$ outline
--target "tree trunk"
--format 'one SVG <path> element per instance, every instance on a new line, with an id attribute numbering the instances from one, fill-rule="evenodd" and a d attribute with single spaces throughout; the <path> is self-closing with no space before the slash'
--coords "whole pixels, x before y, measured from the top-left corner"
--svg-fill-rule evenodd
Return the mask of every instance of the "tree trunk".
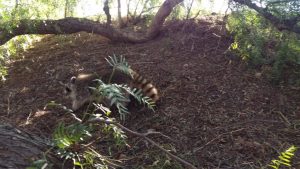
<path id="1" fill-rule="evenodd" d="M 152 21 L 152 22 L 149 29 L 147 33 L 150 39 L 158 35 L 163 24 L 166 18 L 172 11 L 175 6 L 180 3 L 184 1 L 182 0 L 166 0 L 160 8 L 156 14 L 156 15 Z"/>
<path id="2" fill-rule="evenodd" d="M 130 13 L 130 4 L 131 0 L 127 0 L 127 23 L 129 21 Z"/>
<path id="3" fill-rule="evenodd" d="M 46 141 L 28 133 L 15 128 L 10 125 L 6 124 L 0 124 L 0 168 L 15 169 L 23 169 L 31 164 L 34 160 L 43 158 L 43 154 L 49 147 L 49 143 L 48 145 Z"/>
<path id="4" fill-rule="evenodd" d="M 120 0 L 116 1 L 118 2 L 118 20 L 119 28 L 123 28 L 124 27 L 124 23 L 122 19 L 121 10 L 121 4 Z"/>
<path id="5" fill-rule="evenodd" d="M 111 25 L 111 17 L 109 9 L 109 5 L 108 1 L 110 0 L 106 0 L 104 1 L 104 5 L 103 9 L 105 13 L 107 18 L 107 22 L 106 23 L 107 25 Z"/>
<path id="6" fill-rule="evenodd" d="M 65 5 L 64 18 L 68 17 L 67 16 L 68 10 L 68 4 L 69 6 L 68 0 L 65 0 Z"/>

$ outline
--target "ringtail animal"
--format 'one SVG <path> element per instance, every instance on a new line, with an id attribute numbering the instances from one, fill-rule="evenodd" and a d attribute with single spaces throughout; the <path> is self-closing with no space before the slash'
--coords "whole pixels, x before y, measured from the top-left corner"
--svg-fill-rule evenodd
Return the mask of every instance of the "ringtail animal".
<path id="1" fill-rule="evenodd" d="M 93 97 L 92 90 L 88 87 L 94 87 L 98 84 L 93 80 L 97 79 L 101 79 L 104 83 L 108 83 L 111 73 L 111 72 L 105 74 L 105 75 L 101 77 L 96 74 L 79 74 L 76 78 L 75 76 L 71 77 L 69 83 L 65 85 L 65 93 L 67 97 L 71 99 L 72 105 L 72 110 L 75 111 L 77 110 L 85 104 L 91 102 L 96 101 L 95 95 Z M 152 83 L 142 76 L 135 71 L 131 71 L 131 76 L 124 73 L 118 70 L 117 69 L 114 73 L 110 83 L 121 84 L 127 84 L 130 88 L 134 88 L 141 89 L 144 95 L 152 99 L 153 102 L 156 102 L 159 98 L 158 91 L 156 87 Z M 109 101 L 107 98 L 103 98 L 102 101 L 104 105 L 109 106 Z M 129 99 L 129 94 L 124 96 Z"/>

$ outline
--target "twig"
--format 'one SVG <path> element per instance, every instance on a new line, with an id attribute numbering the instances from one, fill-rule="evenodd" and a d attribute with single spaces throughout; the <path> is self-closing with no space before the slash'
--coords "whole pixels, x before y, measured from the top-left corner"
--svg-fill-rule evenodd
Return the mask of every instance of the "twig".
<path id="1" fill-rule="evenodd" d="M 170 137 L 160 132 L 155 131 L 151 130 L 153 131 L 149 130 L 148 131 L 147 133 L 144 133 L 146 137 L 147 136 L 151 134 L 158 134 L 167 139 L 168 139 L 172 141 L 173 141 L 175 140 Z"/>
<path id="2" fill-rule="evenodd" d="M 77 121 L 81 123 L 82 123 L 82 120 L 75 115 L 75 114 L 70 112 L 69 114 Z"/>
<path id="3" fill-rule="evenodd" d="M 26 123 L 26 125 L 30 123 L 30 119 L 32 115 L 33 111 L 32 113 L 32 110 L 31 110 L 27 118 L 26 119 L 25 125 Z"/>
<path id="4" fill-rule="evenodd" d="M 113 162 L 104 156 L 100 154 L 93 149 L 89 147 L 88 148 L 88 149 L 99 157 L 99 158 L 104 159 L 105 162 L 110 166 L 116 168 L 121 168 L 124 167 L 120 165 Z M 119 162 L 118 160 L 117 162 Z"/>
<path id="5" fill-rule="evenodd" d="M 10 97 L 12 97 L 12 93 L 10 92 L 8 97 L 7 100 L 7 117 L 10 113 Z"/>
<path id="6" fill-rule="evenodd" d="M 154 6 L 152 7 L 151 7 L 144 11 L 142 11 L 138 17 L 141 17 L 142 14 L 150 11 L 155 8 L 159 8 L 161 6 Z"/>
<path id="7" fill-rule="evenodd" d="M 228 134 L 231 133 L 237 132 L 245 129 L 243 128 L 236 130 L 224 133 L 221 134 L 216 137 L 208 142 L 202 146 L 194 150 L 193 153 L 194 153 L 201 150 L 205 147 L 210 144 L 216 140 L 217 140 L 223 136 Z"/>
<path id="8" fill-rule="evenodd" d="M 199 15 L 202 10 L 203 9 L 199 10 L 198 11 L 194 17 L 191 19 L 196 19 Z"/>
<path id="9" fill-rule="evenodd" d="M 124 131 L 131 134 L 142 138 L 146 140 L 159 149 L 171 157 L 172 159 L 180 162 L 186 166 L 191 169 L 198 169 L 190 163 L 175 155 L 171 153 L 167 150 L 162 147 L 151 139 L 147 137 L 147 135 L 152 134 L 154 134 L 154 132 L 140 133 L 137 132 L 129 129 L 118 123 L 113 121 L 102 119 L 104 118 L 94 118 L 86 122 L 91 123 L 93 123 L 98 122 L 108 124 L 112 124 L 120 128 Z"/>
<path id="10" fill-rule="evenodd" d="M 277 112 L 279 114 L 284 121 L 285 122 L 287 123 L 287 126 L 291 126 L 291 124 L 287 117 L 283 115 L 284 114 L 280 111 L 274 111 Z"/>

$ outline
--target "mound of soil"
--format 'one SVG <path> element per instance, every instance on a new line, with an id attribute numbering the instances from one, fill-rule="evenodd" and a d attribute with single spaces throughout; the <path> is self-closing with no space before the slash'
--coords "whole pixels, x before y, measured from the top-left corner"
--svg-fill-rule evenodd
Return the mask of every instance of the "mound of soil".
<path id="1" fill-rule="evenodd" d="M 100 72 L 107 64 L 104 58 L 113 54 L 125 56 L 131 67 L 153 81 L 159 89 L 161 97 L 155 113 L 143 112 L 133 112 L 124 125 L 135 131 L 145 132 L 149 129 L 153 129 L 167 135 L 171 140 L 157 136 L 152 138 L 166 148 L 200 168 L 261 168 L 277 157 L 277 151 L 284 150 L 293 144 L 300 146 L 299 134 L 300 100 L 299 90 L 273 86 L 255 70 L 249 70 L 246 65 L 237 58 L 229 54 L 228 49 L 231 43 L 231 39 L 226 33 L 223 23 L 219 22 L 196 21 L 175 21 L 167 24 L 160 36 L 155 40 L 140 44 L 113 43 L 101 36 L 83 33 L 64 36 L 57 36 L 49 35 L 38 42 L 30 49 L 23 53 L 24 59 L 15 61 L 9 65 L 9 75 L 6 82 L 0 87 L 0 111 L 1 121 L 6 121 L 44 137 L 50 137 L 56 125 L 62 121 L 68 121 L 70 117 L 66 116 L 61 110 L 45 108 L 46 103 L 53 101 L 70 107 L 70 103 L 63 96 L 63 87 L 60 82 L 66 83 L 70 77 L 82 72 Z M 136 168 L 140 166 L 147 168 L 154 168 L 159 164 L 166 164 L 169 159 L 157 150 L 147 146 L 138 139 L 129 137 L 129 142 L 132 148 L 122 153 L 127 155 L 129 168 Z M 177 164 L 176 168 L 183 168 Z M 300 160 L 298 155 L 295 160 Z"/>

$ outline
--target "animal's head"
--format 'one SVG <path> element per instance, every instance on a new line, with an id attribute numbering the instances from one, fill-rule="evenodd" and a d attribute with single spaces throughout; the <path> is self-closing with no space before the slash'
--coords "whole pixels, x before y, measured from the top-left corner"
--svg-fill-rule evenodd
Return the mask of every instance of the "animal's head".
<path id="1" fill-rule="evenodd" d="M 78 98 L 77 83 L 77 79 L 74 75 L 73 78 L 72 76 L 67 84 L 64 84 L 64 97 L 70 100 L 72 104 L 72 110 L 76 110 L 80 107 L 81 107 L 82 103 L 81 105 L 80 102 L 81 98 L 79 96 Z"/>
<path id="2" fill-rule="evenodd" d="M 71 78 L 67 84 L 64 84 L 64 94 L 67 98 L 71 98 L 72 93 L 76 92 L 76 77 L 75 76 L 71 77 Z"/>
<path id="3" fill-rule="evenodd" d="M 72 110 L 74 110 L 74 111 L 78 109 L 86 103 L 91 101 L 93 100 L 90 88 L 92 80 L 95 79 L 94 75 L 92 74 L 80 74 L 76 77 L 74 76 L 70 78 L 70 79 L 68 83 L 64 85 L 64 96 L 69 99 L 72 103 Z"/>

